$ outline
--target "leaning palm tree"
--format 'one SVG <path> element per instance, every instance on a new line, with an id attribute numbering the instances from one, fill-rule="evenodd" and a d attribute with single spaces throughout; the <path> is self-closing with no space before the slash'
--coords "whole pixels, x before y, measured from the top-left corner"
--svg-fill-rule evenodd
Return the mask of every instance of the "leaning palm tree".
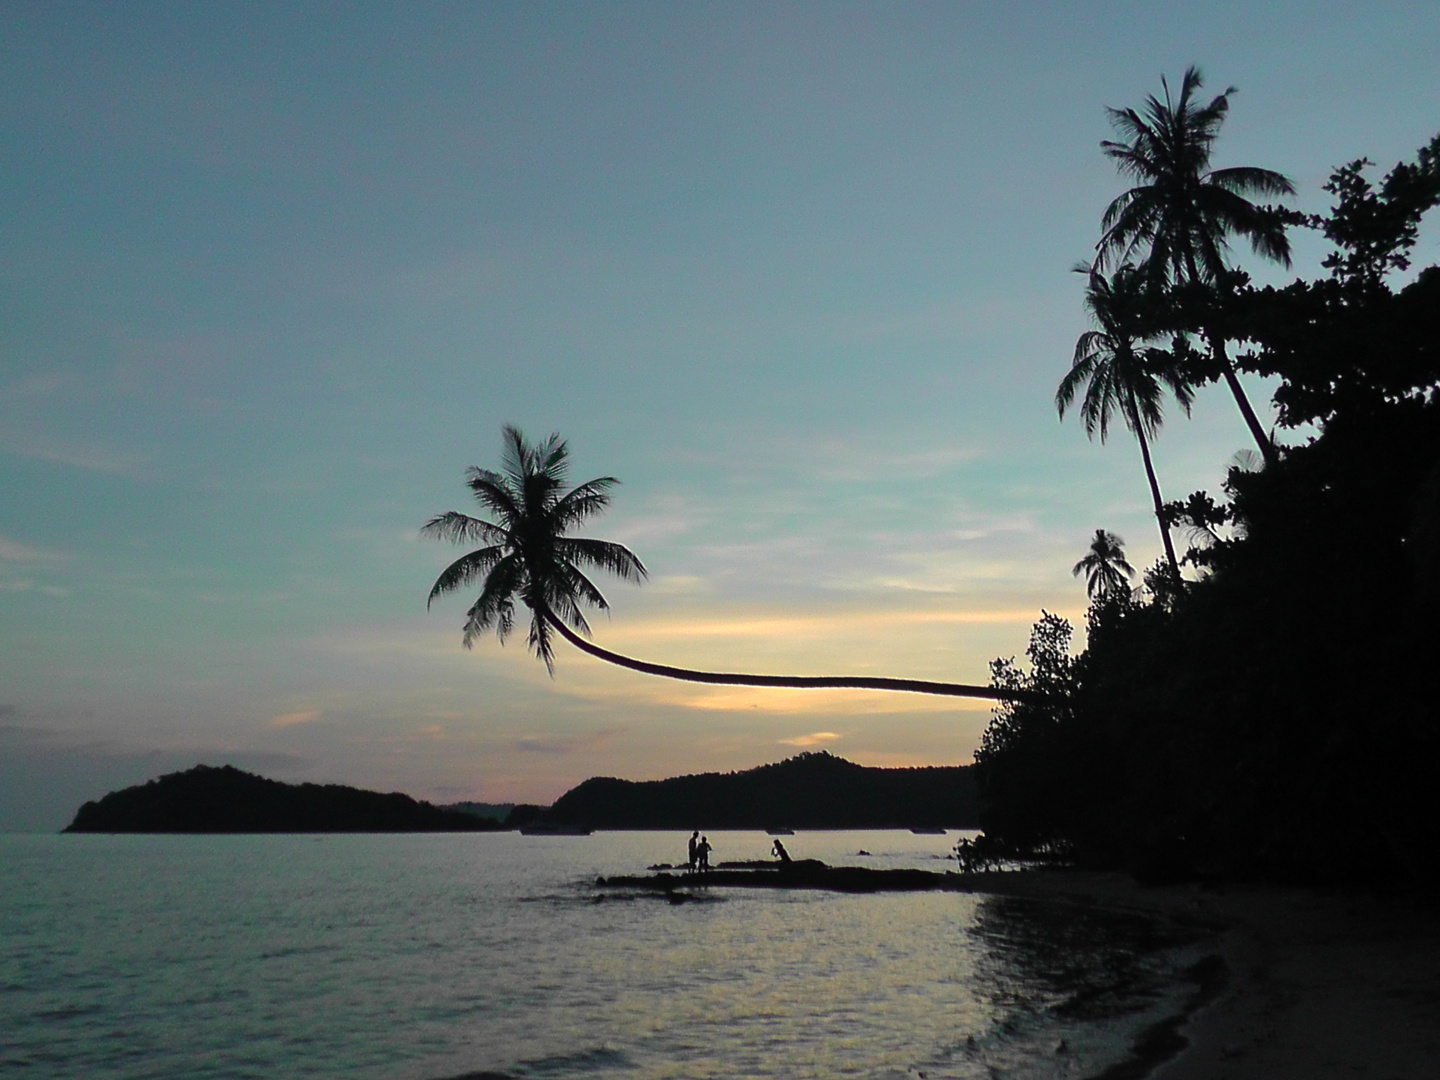
<path id="1" fill-rule="evenodd" d="M 587 640 L 590 630 L 582 608 L 588 606 L 607 612 L 607 601 L 584 571 L 604 569 L 638 585 L 647 575 L 641 561 L 621 544 L 567 535 L 570 531 L 606 508 L 616 479 L 604 476 L 565 490 L 569 449 L 556 433 L 538 445 L 530 445 L 518 429 L 507 425 L 503 430 L 504 447 L 503 474 L 472 466 L 466 480 L 479 503 L 496 519 L 492 522 L 454 511 L 435 516 L 421 528 L 422 535 L 452 542 L 482 544 L 447 567 L 434 582 L 428 601 L 482 581 L 480 595 L 467 612 L 463 641 L 468 649 L 482 633 L 493 628 L 502 643 L 513 629 L 517 597 L 532 613 L 527 644 L 554 675 L 553 631 L 589 655 L 635 671 L 693 682 L 770 687 L 875 689 L 1010 700 L 1032 696 L 1025 692 L 1005 688 L 907 679 L 860 677 L 798 677 L 709 672 L 650 663 L 614 653 Z"/>
<path id="2" fill-rule="evenodd" d="M 1290 248 L 1278 215 L 1249 201 L 1247 195 L 1293 195 L 1294 185 L 1279 172 L 1253 167 L 1210 169 L 1211 150 L 1228 111 L 1230 88 L 1203 106 L 1191 98 L 1203 86 L 1201 72 L 1192 65 L 1184 72 L 1178 98 L 1173 100 L 1163 77 L 1164 101 L 1149 95 L 1143 109 L 1108 109 L 1111 122 L 1124 141 L 1102 141 L 1102 149 L 1137 185 L 1117 197 L 1104 213 L 1096 263 L 1103 268 L 1143 255 L 1147 271 L 1158 281 L 1199 287 L 1219 283 L 1228 269 L 1228 236 L 1244 236 L 1259 256 L 1290 266 Z M 1224 335 L 1212 317 L 1200 328 L 1210 349 L 1212 362 L 1226 382 L 1267 464 L 1276 460 L 1276 450 L 1255 413 L 1227 355 Z"/>
<path id="3" fill-rule="evenodd" d="M 1125 558 L 1123 541 L 1118 535 L 1097 528 L 1086 556 L 1077 562 L 1072 569 L 1073 576 L 1086 575 L 1088 597 L 1093 600 L 1099 597 L 1109 598 L 1122 596 L 1129 592 L 1128 580 L 1134 578 L 1136 571 Z"/>
<path id="4" fill-rule="evenodd" d="M 1089 268 L 1085 304 L 1099 328 L 1082 334 L 1076 345 L 1071 367 L 1058 387 L 1055 400 L 1061 420 L 1084 386 L 1080 415 L 1087 435 L 1106 441 L 1112 417 L 1118 414 L 1139 443 L 1168 563 L 1177 582 L 1180 575 L 1149 447 L 1163 420 L 1162 397 L 1167 386 L 1188 415 L 1192 400 L 1192 391 L 1163 351 L 1143 344 L 1156 336 L 1155 309 L 1143 272 L 1125 263 L 1108 280 L 1098 269 Z"/>

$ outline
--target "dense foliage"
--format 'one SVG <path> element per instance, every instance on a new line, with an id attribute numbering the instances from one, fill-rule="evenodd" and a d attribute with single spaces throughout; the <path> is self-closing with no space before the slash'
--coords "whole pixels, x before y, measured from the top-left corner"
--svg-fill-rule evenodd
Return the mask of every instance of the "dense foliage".
<path id="1" fill-rule="evenodd" d="M 1374 186 L 1361 160 L 1337 170 L 1326 189 L 1336 198 L 1330 214 L 1312 217 L 1272 210 L 1291 225 L 1318 229 L 1335 247 L 1322 279 L 1257 290 L 1236 270 L 1158 287 L 1153 301 L 1180 342 L 1168 355 L 1196 383 L 1223 377 L 1211 351 L 1185 348 L 1183 338 L 1218 333 L 1240 345 L 1237 368 L 1281 379 L 1275 398 L 1282 427 L 1314 432 L 1259 469 L 1232 468 L 1222 494 L 1198 493 L 1164 508 L 1170 524 L 1189 530 L 1189 580 L 1178 582 L 1163 566 L 1146 577 L 1148 589 L 1102 591 L 1089 610 L 1087 648 L 1071 657 L 1069 624 L 1047 614 L 1034 629 L 1028 670 L 1008 660 L 992 665 L 995 685 L 1043 691 L 1042 697 L 999 707 L 976 759 L 986 833 L 1011 849 L 1059 851 L 1094 865 L 1127 865 L 1155 879 L 1202 873 L 1316 881 L 1378 876 L 1417 881 L 1440 877 L 1440 802 L 1433 793 L 1440 762 L 1436 667 L 1440 589 L 1440 267 L 1428 267 L 1401 287 L 1423 214 L 1440 200 L 1440 137 Z"/>

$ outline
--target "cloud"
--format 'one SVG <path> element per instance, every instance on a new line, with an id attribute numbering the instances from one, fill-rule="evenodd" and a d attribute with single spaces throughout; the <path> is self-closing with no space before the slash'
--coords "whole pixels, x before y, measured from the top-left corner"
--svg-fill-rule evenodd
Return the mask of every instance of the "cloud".
<path id="1" fill-rule="evenodd" d="M 0 534 L 0 561 L 25 563 L 46 562 L 58 561 L 63 558 L 59 553 L 36 548 L 14 541 Z"/>
<path id="2" fill-rule="evenodd" d="M 803 748 L 815 746 L 839 740 L 843 737 L 837 733 L 821 731 L 788 739 L 778 740 L 778 744 Z"/>
<path id="3" fill-rule="evenodd" d="M 602 750 L 622 729 L 608 729 L 585 736 L 569 737 L 527 737 L 517 740 L 513 745 L 516 750 L 526 753 L 549 755 L 565 755 L 581 752 L 590 752 Z"/>
<path id="4" fill-rule="evenodd" d="M 49 437 L 12 432 L 3 439 L 3 448 L 18 456 L 59 464 L 110 475 L 119 475 L 135 478 L 141 477 L 150 459 L 142 454 Z"/>
<path id="5" fill-rule="evenodd" d="M 52 567 L 66 560 L 66 556 L 58 552 L 34 547 L 0 535 L 0 592 L 22 592 L 34 589 L 45 595 L 68 595 L 69 590 L 59 586 L 38 584 L 27 573 Z"/>
<path id="6" fill-rule="evenodd" d="M 280 729 L 317 722 L 322 715 L 320 710 L 313 709 L 288 713 L 275 716 L 268 722 L 267 727 L 274 729 Z"/>

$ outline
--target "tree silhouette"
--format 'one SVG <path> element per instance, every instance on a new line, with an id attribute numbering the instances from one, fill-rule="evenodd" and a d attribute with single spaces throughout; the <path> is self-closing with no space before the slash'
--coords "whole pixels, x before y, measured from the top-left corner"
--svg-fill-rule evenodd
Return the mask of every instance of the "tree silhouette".
<path id="1" fill-rule="evenodd" d="M 503 428 L 504 474 L 472 466 L 467 472 L 467 482 L 478 502 L 497 517 L 497 524 L 452 511 L 435 516 L 420 529 L 423 535 L 458 543 L 481 541 L 487 545 L 464 555 L 441 573 L 430 592 L 429 603 L 484 576 L 483 592 L 468 611 L 464 631 L 465 648 L 493 625 L 502 644 L 513 628 L 514 598 L 517 594 L 532 614 L 528 643 L 553 675 L 552 627 L 562 630 L 567 622 L 584 633 L 590 632 L 581 604 L 608 611 L 606 600 L 581 567 L 606 570 L 638 585 L 648 573 L 638 558 L 621 544 L 565 535 L 569 530 L 601 512 L 609 503 L 609 489 L 619 482 L 612 477 L 596 478 L 565 492 L 569 447 L 556 433 L 537 446 L 528 445 L 519 429 L 508 425 Z"/>
<path id="2" fill-rule="evenodd" d="M 1093 600 L 1099 597 L 1121 596 L 1128 591 L 1128 579 L 1133 578 L 1136 572 L 1132 565 L 1125 559 L 1124 542 L 1119 536 L 1102 529 L 1097 529 L 1086 556 L 1077 562 L 1072 569 L 1073 576 L 1086 575 L 1087 596 Z"/>
<path id="3" fill-rule="evenodd" d="M 1077 340 L 1071 369 L 1061 381 L 1054 400 L 1061 419 L 1084 386 L 1080 415 L 1087 435 L 1106 441 L 1111 417 L 1118 412 L 1139 443 L 1166 556 L 1177 582 L 1180 573 L 1148 444 L 1163 421 L 1162 397 L 1167 386 L 1188 415 L 1193 395 L 1188 384 L 1177 371 L 1169 354 L 1159 349 L 1143 347 L 1143 342 L 1153 337 L 1155 304 L 1151 301 L 1142 272 L 1125 263 L 1108 280 L 1098 269 L 1089 269 L 1085 303 L 1099 329 L 1086 332 Z"/>
<path id="4" fill-rule="evenodd" d="M 607 650 L 586 639 L 590 631 L 582 606 L 608 610 L 607 601 L 581 568 L 608 570 L 638 585 L 647 575 L 641 561 L 623 545 L 567 535 L 569 530 L 601 512 L 609 504 L 609 490 L 619 481 L 604 476 L 565 491 L 569 447 L 556 433 L 540 445 L 530 446 L 517 428 L 507 425 L 504 429 L 504 474 L 476 467 L 467 470 L 467 483 L 478 501 L 499 520 L 490 523 L 453 510 L 436 516 L 422 527 L 421 535 L 457 543 L 480 542 L 486 545 L 464 555 L 441 573 L 429 593 L 429 602 L 484 578 L 481 594 L 467 613 L 463 642 L 468 649 L 476 637 L 493 627 L 502 644 L 513 628 L 516 596 L 532 613 L 528 644 L 554 676 L 552 629 L 590 656 L 639 672 L 692 682 L 763 687 L 872 689 L 1007 700 L 1027 697 L 1027 690 L 900 678 L 779 676 L 701 671 L 645 662 Z"/>
<path id="5" fill-rule="evenodd" d="M 1102 141 L 1102 149 L 1136 185 L 1113 200 L 1102 218 L 1103 235 L 1097 246 L 1097 264 L 1102 268 L 1143 254 L 1145 270 L 1155 281 L 1190 287 L 1193 293 L 1223 285 L 1228 269 L 1228 235 L 1244 236 L 1258 255 L 1290 266 L 1289 246 L 1281 214 L 1250 202 L 1246 195 L 1293 195 L 1293 184 L 1280 173 L 1253 167 L 1210 169 L 1211 150 L 1227 113 L 1233 86 L 1203 106 L 1192 99 L 1203 83 L 1200 71 L 1191 65 L 1183 75 L 1178 99 L 1173 100 L 1163 76 L 1164 101 L 1149 95 L 1143 109 L 1108 109 L 1110 120 L 1124 141 Z M 1268 465 L 1278 459 L 1274 445 L 1260 423 L 1226 353 L 1225 336 L 1211 303 L 1200 328 L 1210 349 L 1213 368 L 1224 379 Z"/>

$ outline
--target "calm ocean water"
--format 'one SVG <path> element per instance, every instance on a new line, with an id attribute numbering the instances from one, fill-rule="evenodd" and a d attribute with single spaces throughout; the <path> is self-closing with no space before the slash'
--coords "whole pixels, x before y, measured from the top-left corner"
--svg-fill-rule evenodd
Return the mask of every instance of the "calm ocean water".
<path id="1" fill-rule="evenodd" d="M 595 878 L 683 858 L 685 833 L 602 833 L 582 838 L 503 835 L 246 836 L 0 836 L 0 1076 L 22 1078 L 225 1078 L 344 1077 L 348 1080 L 435 1080 L 454 1077 L 1016 1077 L 1088 1076 L 1120 1057 L 1137 1030 L 1175 1009 L 1182 993 L 1172 975 L 1188 958 L 1184 933 L 1139 920 L 1059 906 L 946 893 L 851 896 L 809 891 L 713 890 L 691 905 L 595 887 Z M 891 832 L 819 832 L 786 838 L 792 854 L 835 863 L 944 869 L 950 838 Z M 740 832 L 711 834 L 717 860 L 766 857 L 769 837 Z"/>

